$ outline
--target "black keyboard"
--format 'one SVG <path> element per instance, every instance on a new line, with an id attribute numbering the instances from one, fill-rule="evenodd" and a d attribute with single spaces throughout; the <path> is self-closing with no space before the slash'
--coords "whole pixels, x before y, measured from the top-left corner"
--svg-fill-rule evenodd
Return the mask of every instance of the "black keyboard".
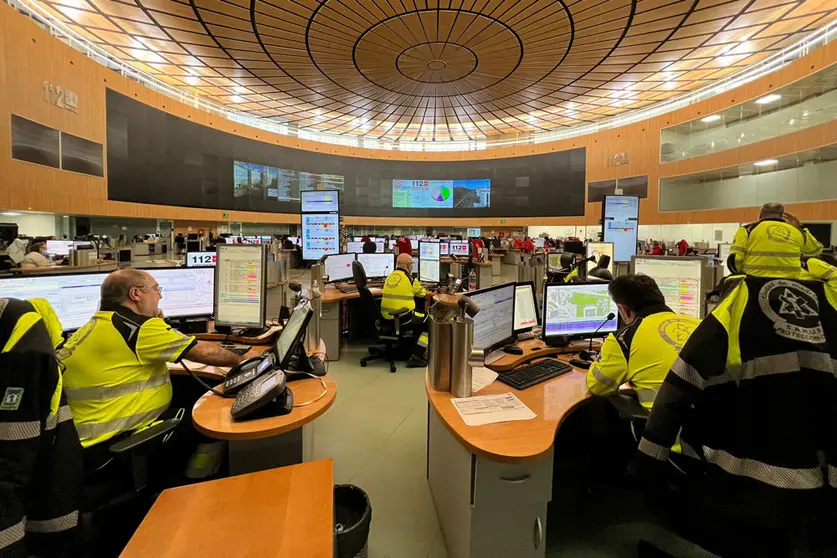
<path id="1" fill-rule="evenodd" d="M 360 290 L 356 287 L 347 287 L 342 286 L 338 287 L 338 290 L 345 294 L 349 294 L 354 293 L 359 291 Z"/>
<path id="2" fill-rule="evenodd" d="M 227 346 L 222 345 L 223 348 L 237 355 L 243 355 L 252 349 L 252 346 L 231 346 L 227 345 Z"/>
<path id="3" fill-rule="evenodd" d="M 573 367 L 555 359 L 545 359 L 538 362 L 517 368 L 511 371 L 499 374 L 498 380 L 518 390 L 523 390 L 540 383 L 564 374 L 573 370 Z"/>

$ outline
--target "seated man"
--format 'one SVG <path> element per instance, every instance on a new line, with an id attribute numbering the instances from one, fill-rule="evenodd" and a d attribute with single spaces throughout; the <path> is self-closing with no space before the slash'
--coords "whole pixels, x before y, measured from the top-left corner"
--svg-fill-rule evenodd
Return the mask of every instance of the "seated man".
<path id="1" fill-rule="evenodd" d="M 636 391 L 640 403 L 647 409 L 651 409 L 657 393 L 680 350 L 700 323 L 698 319 L 676 314 L 665 305 L 665 299 L 653 278 L 643 275 L 628 274 L 617 277 L 608 285 L 608 290 L 626 326 L 615 334 L 609 334 L 602 346 L 599 360 L 593 363 L 587 374 L 587 384 L 592 394 L 606 396 L 616 393 L 621 385 L 627 383 Z"/>
<path id="2" fill-rule="evenodd" d="M 377 244 L 370 240 L 364 241 L 361 251 L 365 254 L 369 254 L 376 253 L 377 249 Z"/>
<path id="3" fill-rule="evenodd" d="M 102 283 L 100 311 L 71 337 L 59 351 L 58 357 L 65 367 L 64 378 L 65 390 L 83 446 L 88 449 L 118 436 L 125 435 L 154 423 L 168 408 L 172 398 L 172 389 L 166 362 L 179 362 L 184 358 L 208 365 L 231 367 L 241 362 L 244 358 L 211 343 L 200 342 L 173 329 L 165 323 L 158 305 L 162 297 L 161 288 L 149 273 L 131 268 L 124 268 L 111 273 Z"/>
<path id="4" fill-rule="evenodd" d="M 397 255 L 396 264 L 396 269 L 388 275 L 384 285 L 381 306 L 381 316 L 389 321 L 394 318 L 393 313 L 405 309 L 411 310 L 411 314 L 407 317 L 401 319 L 402 326 L 412 329 L 417 337 L 417 342 L 413 350 L 412 360 L 423 359 L 427 346 L 427 327 L 425 321 L 425 314 L 415 311 L 416 305 L 415 298 L 422 298 L 426 296 L 426 291 L 419 281 L 412 277 L 413 260 L 411 255 L 404 253 Z M 422 363 L 416 361 L 417 365 Z"/>
<path id="5" fill-rule="evenodd" d="M 819 555 L 816 546 L 834 547 L 833 518 L 837 508 L 832 491 L 837 487 L 837 409 L 834 404 L 837 394 L 837 291 L 826 282 L 755 277 L 746 275 L 700 324 L 675 361 L 660 390 L 632 467 L 645 481 L 650 495 L 671 496 L 665 485 L 675 479 L 682 487 L 663 510 L 667 518 L 678 518 L 700 544 L 723 556 L 791 556 L 799 548 L 805 556 Z M 679 434 L 685 458 L 677 461 L 686 475 L 674 475 L 666 462 L 670 448 Z M 654 503 L 664 503 L 664 498 L 653 498 Z"/>
<path id="6" fill-rule="evenodd" d="M 784 205 L 777 203 L 763 204 L 758 221 L 741 227 L 737 231 L 730 249 L 727 265 L 732 273 L 775 278 L 799 278 L 804 275 L 799 258 L 816 256 L 822 252 L 823 246 L 817 239 L 804 228 L 795 216 L 784 211 Z"/>

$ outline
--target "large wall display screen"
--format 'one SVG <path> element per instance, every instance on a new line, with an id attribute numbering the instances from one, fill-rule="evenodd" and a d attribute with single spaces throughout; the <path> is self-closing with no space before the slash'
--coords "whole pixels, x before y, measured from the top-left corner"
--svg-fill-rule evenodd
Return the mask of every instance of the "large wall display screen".
<path id="1" fill-rule="evenodd" d="M 289 148 L 231 134 L 168 114 L 113 91 L 107 90 L 107 162 L 108 196 L 110 200 L 213 209 L 292 213 L 300 212 L 300 192 L 308 190 L 341 190 L 341 215 L 409 217 L 489 217 L 578 216 L 585 214 L 585 148 L 522 157 L 444 162 L 382 160 L 343 156 Z"/>

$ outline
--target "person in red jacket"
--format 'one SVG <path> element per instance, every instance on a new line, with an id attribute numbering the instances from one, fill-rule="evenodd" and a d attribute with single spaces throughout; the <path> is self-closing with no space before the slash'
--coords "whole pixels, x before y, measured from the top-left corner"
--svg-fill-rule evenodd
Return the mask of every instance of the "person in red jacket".
<path id="1" fill-rule="evenodd" d="M 513 248 L 516 249 L 521 249 L 522 247 L 522 243 L 518 238 L 514 238 L 513 241 Z"/>
<path id="2" fill-rule="evenodd" d="M 521 250 L 526 253 L 533 253 L 535 250 L 535 245 L 533 241 L 527 236 L 524 240 L 521 246 Z"/>
<path id="3" fill-rule="evenodd" d="M 368 236 L 363 236 L 361 240 L 361 242 L 370 242 L 371 240 L 372 239 Z"/>
<path id="4" fill-rule="evenodd" d="M 397 240 L 396 245 L 399 250 L 399 254 L 405 254 L 412 255 L 412 247 L 410 238 L 406 236 L 402 236 Z"/>
<path id="5" fill-rule="evenodd" d="M 680 256 L 685 256 L 690 248 L 689 243 L 684 239 L 682 239 L 674 245 L 677 247 L 679 257 Z"/>
<path id="6" fill-rule="evenodd" d="M 652 249 L 651 254 L 652 255 L 658 256 L 660 255 L 664 255 L 664 252 L 660 244 L 655 242 Z"/>
<path id="7" fill-rule="evenodd" d="M 481 238 L 477 237 L 471 238 L 471 250 L 473 254 L 477 257 L 481 254 L 481 250 L 485 247 L 484 243 Z"/>

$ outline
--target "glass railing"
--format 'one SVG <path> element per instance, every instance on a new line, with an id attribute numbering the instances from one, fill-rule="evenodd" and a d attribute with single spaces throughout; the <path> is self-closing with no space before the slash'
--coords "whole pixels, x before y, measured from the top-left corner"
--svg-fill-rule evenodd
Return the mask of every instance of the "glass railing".
<path id="1" fill-rule="evenodd" d="M 357 135 L 330 134 L 316 129 L 299 128 L 290 122 L 279 122 L 223 107 L 194 94 L 180 90 L 118 59 L 77 33 L 34 0 L 6 0 L 12 7 L 29 16 L 53 35 L 97 62 L 157 92 L 204 111 L 266 131 L 325 143 L 406 151 L 468 151 L 527 144 L 536 144 L 577 137 L 638 122 L 677 110 L 694 103 L 733 89 L 779 69 L 828 43 L 837 33 L 837 22 L 832 22 L 772 56 L 747 68 L 704 87 L 641 109 L 633 110 L 617 116 L 578 126 L 572 126 L 546 132 L 514 134 L 488 138 L 484 136 L 472 141 L 393 141 Z"/>
<path id="2" fill-rule="evenodd" d="M 691 121 L 661 130 L 661 162 L 670 162 L 720 152 L 784 135 L 824 123 L 837 118 L 837 67 L 832 66 L 761 97 Z"/>
<path id="3" fill-rule="evenodd" d="M 837 174 L 837 144 L 790 155 L 700 173 L 660 179 L 659 211 L 685 211 L 723 209 L 758 206 L 769 202 L 790 203 L 813 202 L 837 199 L 837 188 L 834 184 L 834 178 Z"/>

